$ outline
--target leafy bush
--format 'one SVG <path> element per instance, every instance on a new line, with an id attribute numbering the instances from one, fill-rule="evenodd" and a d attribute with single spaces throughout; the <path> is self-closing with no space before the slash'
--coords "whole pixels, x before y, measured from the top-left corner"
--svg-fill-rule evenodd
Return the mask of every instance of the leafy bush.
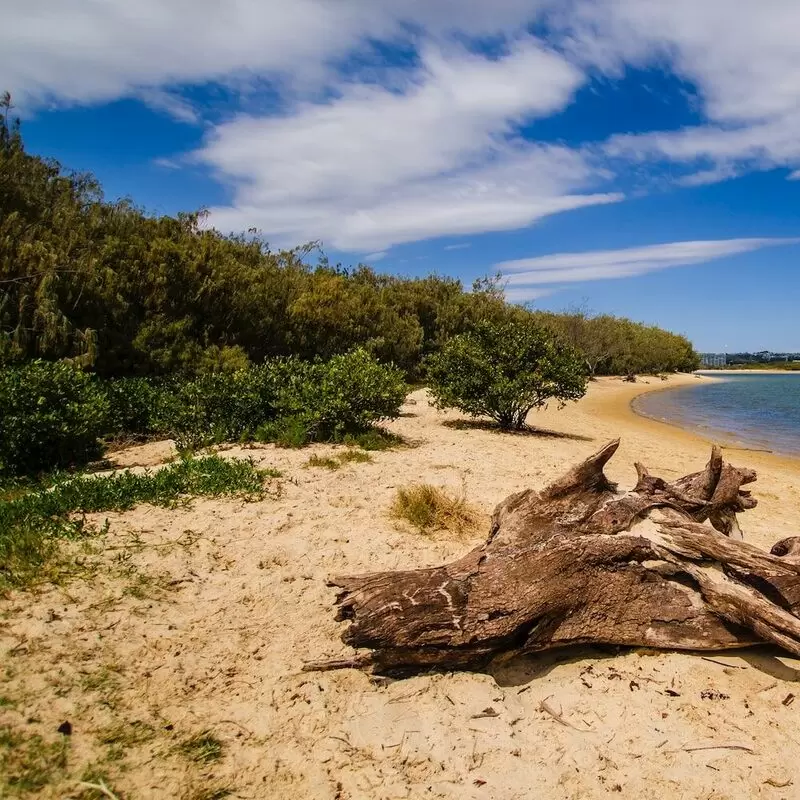
<path id="1" fill-rule="evenodd" d="M 579 355 L 546 329 L 523 317 L 512 317 L 503 321 L 485 321 L 478 323 L 472 331 L 454 337 L 445 344 L 441 351 L 430 359 L 428 373 L 431 390 L 438 408 L 457 408 L 473 416 L 490 416 L 504 429 L 522 429 L 530 409 L 544 405 L 551 397 L 562 403 L 583 397 L 587 382 L 585 368 Z"/>
<path id="2" fill-rule="evenodd" d="M 274 363 L 272 367 L 278 394 L 278 411 L 280 417 L 293 419 L 305 424 L 310 438 L 321 440 L 339 440 L 349 433 L 364 432 L 380 420 L 396 418 L 407 391 L 402 373 L 396 368 L 382 364 L 362 348 L 345 354 L 334 356 L 325 362 L 304 362 L 293 359 L 285 359 Z"/>
<path id="3" fill-rule="evenodd" d="M 401 372 L 393 367 L 383 365 L 362 349 L 321 362 L 305 362 L 294 358 L 274 360 L 230 372 L 215 373 L 184 380 L 160 381 L 137 377 L 102 381 L 64 363 L 38 362 L 0 372 L 0 403 L 4 411 L 0 442 L 0 479 L 81 463 L 102 455 L 100 436 L 162 436 L 174 438 L 180 451 L 226 441 L 269 441 L 285 447 L 300 447 L 313 440 L 340 440 L 347 435 L 361 435 L 377 421 L 397 416 L 407 390 Z"/>
<path id="4" fill-rule="evenodd" d="M 252 439 L 259 428 L 275 418 L 276 391 L 273 372 L 269 364 L 229 372 L 209 374 L 177 384 L 162 401 L 157 425 L 161 431 L 174 437 L 179 448 L 186 449 L 214 442 L 245 440 Z"/>
<path id="5" fill-rule="evenodd" d="M 99 441 L 107 426 L 109 403 L 95 378 L 64 362 L 33 361 L 21 367 L 0 369 L 0 479 L 76 464 L 84 464 L 101 455 L 102 447 Z"/>
<path id="6" fill-rule="evenodd" d="M 164 421 L 163 419 L 165 398 L 170 395 L 163 386 L 145 378 L 132 377 L 115 379 L 104 382 L 102 386 L 105 392 L 109 407 L 105 433 L 111 436 L 118 436 L 129 434 L 144 436 L 163 432 Z"/>

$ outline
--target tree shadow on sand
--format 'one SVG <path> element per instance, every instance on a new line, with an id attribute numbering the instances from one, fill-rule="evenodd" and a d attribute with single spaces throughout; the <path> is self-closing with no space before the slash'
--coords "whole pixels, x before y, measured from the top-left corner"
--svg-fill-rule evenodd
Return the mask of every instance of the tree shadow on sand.
<path id="1" fill-rule="evenodd" d="M 516 430 L 503 429 L 495 422 L 488 420 L 457 419 L 444 421 L 443 426 L 455 430 L 483 430 L 509 436 L 529 436 L 541 438 L 550 438 L 565 439 L 575 441 L 595 441 L 592 437 L 560 431 L 529 426 Z"/>

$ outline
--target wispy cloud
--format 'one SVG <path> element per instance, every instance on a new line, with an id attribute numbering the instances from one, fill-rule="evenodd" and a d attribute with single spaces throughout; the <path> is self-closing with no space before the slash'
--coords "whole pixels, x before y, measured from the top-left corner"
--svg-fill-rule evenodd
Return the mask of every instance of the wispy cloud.
<path id="1" fill-rule="evenodd" d="M 170 158 L 166 157 L 160 157 L 153 159 L 152 163 L 160 168 L 172 170 L 176 170 L 181 168 L 180 162 Z"/>
<path id="2" fill-rule="evenodd" d="M 383 259 L 387 256 L 387 251 L 378 251 L 366 255 L 363 260 L 367 263 L 377 262 Z"/>
<path id="3" fill-rule="evenodd" d="M 535 286 L 632 277 L 672 267 L 692 265 L 773 246 L 797 244 L 800 238 L 747 238 L 743 239 L 677 242 L 616 250 L 564 253 L 501 262 L 495 265 L 504 275 L 510 287 Z"/>
<path id="4" fill-rule="evenodd" d="M 446 251 L 465 249 L 472 247 L 471 243 L 462 243 L 460 244 L 456 244 L 448 245 L 443 248 Z"/>
<path id="5" fill-rule="evenodd" d="M 800 26 L 800 5 L 794 0 L 741 0 L 734 7 L 726 0 L 581 0 L 561 20 L 570 34 L 567 41 L 576 59 L 614 74 L 626 65 L 668 65 L 674 73 L 694 84 L 705 123 L 675 130 L 612 137 L 607 149 L 609 154 L 657 165 L 663 159 L 694 166 L 711 161 L 713 166 L 680 181 L 689 185 L 726 180 L 735 173 L 784 166 L 800 168 L 800 141 L 797 136 L 800 117 L 797 88 L 800 83 L 800 49 L 797 45 L 797 31 Z"/>
<path id="6" fill-rule="evenodd" d="M 158 89 L 147 88 L 137 92 L 137 97 L 151 109 L 166 114 L 179 122 L 187 124 L 197 124 L 201 121 L 198 113 L 188 101 L 176 93 Z"/>
<path id="7" fill-rule="evenodd" d="M 351 83 L 340 83 L 336 99 L 323 103 L 304 103 L 282 117 L 243 116 L 218 127 L 197 156 L 235 191 L 232 206 L 212 209 L 211 219 L 221 230 L 239 230 L 254 226 L 264 231 L 272 242 L 293 242 L 317 238 L 342 251 L 383 250 L 391 245 L 441 236 L 516 229 L 561 211 L 620 200 L 619 193 L 591 192 L 601 177 L 580 151 L 513 138 L 511 130 L 518 121 L 548 115 L 566 106 L 585 78 L 579 70 L 531 36 L 519 38 L 503 57 L 488 58 L 454 45 L 444 48 L 431 45 L 423 49 L 419 66 L 403 91 Z"/>
<path id="8" fill-rule="evenodd" d="M 511 303 L 520 304 L 534 301 L 548 296 L 555 293 L 556 289 L 545 289 L 530 287 L 523 287 L 509 288 L 507 287 L 504 292 L 506 300 Z"/>

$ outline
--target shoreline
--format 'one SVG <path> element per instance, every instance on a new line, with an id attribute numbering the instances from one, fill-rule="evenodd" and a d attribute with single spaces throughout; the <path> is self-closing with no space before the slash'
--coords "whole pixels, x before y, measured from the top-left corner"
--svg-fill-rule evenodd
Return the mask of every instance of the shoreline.
<path id="1" fill-rule="evenodd" d="M 788 463 L 800 471 L 800 454 L 786 453 L 755 446 L 749 446 L 744 442 L 737 443 L 726 436 L 733 437 L 737 434 L 719 429 L 706 434 L 695 428 L 689 427 L 678 422 L 652 416 L 638 409 L 635 404 L 640 397 L 662 391 L 669 391 L 694 385 L 689 377 L 718 383 L 716 376 L 705 373 L 695 372 L 693 373 L 679 373 L 669 379 L 669 385 L 644 388 L 631 397 L 628 404 L 631 414 L 636 418 L 653 422 L 674 431 L 678 431 L 704 442 L 708 445 L 717 444 L 725 451 L 734 451 L 758 454 L 771 457 L 781 464 Z M 793 374 L 792 371 L 775 370 L 773 371 L 760 371 L 764 374 Z M 741 371 L 720 371 L 719 374 L 736 374 Z"/>
<path id="2" fill-rule="evenodd" d="M 696 370 L 693 374 L 700 374 L 704 376 L 712 376 L 716 374 L 725 375 L 748 374 L 800 374 L 800 370 L 796 369 L 718 369 Z"/>
<path id="3" fill-rule="evenodd" d="M 657 379 L 649 383 L 641 381 L 634 384 L 626 384 L 618 377 L 602 377 L 591 383 L 586 396 L 574 408 L 579 414 L 613 427 L 623 437 L 634 437 L 640 445 L 645 437 L 651 444 L 650 449 L 662 449 L 652 447 L 653 443 L 670 445 L 682 448 L 687 454 L 702 451 L 707 454 L 713 444 L 719 444 L 723 452 L 742 453 L 763 467 L 772 467 L 793 472 L 800 478 L 800 456 L 780 453 L 725 442 L 714 437 L 680 425 L 639 413 L 633 406 L 634 400 L 646 394 L 667 391 L 695 385 L 695 381 L 716 381 L 716 377 L 692 373 L 676 373 L 663 382 Z M 566 409 L 551 416 L 549 411 L 546 416 L 555 423 L 560 414 L 562 418 L 572 414 Z M 563 429 L 567 427 L 563 422 L 558 427 Z"/>

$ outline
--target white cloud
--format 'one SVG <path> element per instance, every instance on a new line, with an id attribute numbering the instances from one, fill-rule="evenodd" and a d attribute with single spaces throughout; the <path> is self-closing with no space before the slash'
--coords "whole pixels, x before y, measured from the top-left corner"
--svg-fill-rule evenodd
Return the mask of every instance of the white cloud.
<path id="1" fill-rule="evenodd" d="M 562 15 L 561 22 L 571 34 L 566 43 L 578 59 L 610 71 L 620 71 L 625 63 L 640 65 L 670 65 L 677 74 L 694 83 L 699 92 L 707 123 L 681 130 L 611 138 L 608 154 L 643 160 L 664 159 L 690 164 L 712 161 L 712 167 L 682 180 L 689 185 L 726 179 L 745 170 L 800 165 L 800 142 L 796 134 L 800 120 L 800 49 L 796 33 L 800 28 L 800 3 L 794 0 L 695 0 L 578 0 L 570 15 Z"/>
<path id="2" fill-rule="evenodd" d="M 771 246 L 798 244 L 800 238 L 744 238 L 742 239 L 678 242 L 623 249 L 555 254 L 531 258 L 500 262 L 494 266 L 501 271 L 511 287 L 532 286 L 611 279 L 635 276 L 672 267 L 698 264 Z"/>
<path id="3" fill-rule="evenodd" d="M 446 251 L 465 249 L 472 247 L 471 243 L 462 243 L 460 244 L 454 244 L 448 245 L 443 248 Z"/>
<path id="4" fill-rule="evenodd" d="M 547 214 L 620 199 L 599 186 L 604 177 L 586 151 L 514 139 L 515 125 L 565 109 L 591 70 L 620 76 L 627 65 L 667 67 L 698 87 L 705 123 L 681 130 L 614 136 L 600 151 L 623 172 L 633 163 L 678 162 L 688 172 L 676 182 L 691 187 L 734 177 L 754 168 L 788 167 L 794 180 L 800 173 L 800 53 L 800 2 L 796 0 L 327 0 L 51 0 L 25 0 L 5 8 L 0 33 L 0 89 L 10 89 L 22 111 L 51 103 L 92 103 L 130 96 L 185 123 L 199 123 L 199 113 L 175 87 L 221 83 L 235 86 L 243 94 L 266 81 L 279 92 L 284 116 L 240 116 L 216 128 L 197 157 L 212 168 L 234 195 L 231 206 L 214 210 L 213 222 L 223 229 L 261 228 L 273 243 L 292 244 L 309 238 L 355 252 L 431 237 L 513 229 L 529 225 Z M 402 42 L 416 49 L 420 61 L 413 69 L 376 69 L 370 83 L 344 82 L 336 66 L 339 60 L 368 54 L 373 42 Z M 483 58 L 456 47 L 455 40 L 503 35 L 510 51 L 500 58 Z M 546 14 L 558 54 L 524 32 Z"/>
<path id="5" fill-rule="evenodd" d="M 544 0 L 497 0 L 489 5 L 481 0 L 287 0 L 238 0 L 228 3 L 211 0 L 28 0 L 4 5 L 0 33 L 0 74 L 4 88 L 17 95 L 18 105 L 52 100 L 82 103 L 100 101 L 136 94 L 141 88 L 219 80 L 232 75 L 270 77 L 312 85 L 326 82 L 328 63 L 364 45 L 366 40 L 409 36 L 408 24 L 435 37 L 455 30 L 467 34 L 486 34 L 513 30 L 535 18 Z"/>
<path id="6" fill-rule="evenodd" d="M 512 229 L 525 226 L 546 215 L 591 204 L 617 201 L 618 194 L 581 194 L 601 176 L 579 153 L 563 147 L 542 145 L 513 138 L 513 124 L 564 108 L 583 79 L 581 72 L 530 36 L 518 40 L 504 57 L 492 60 L 460 49 L 427 47 L 422 54 L 422 64 L 402 92 L 365 84 L 341 85 L 339 97 L 327 103 L 303 103 L 283 117 L 242 116 L 217 128 L 196 157 L 212 167 L 221 179 L 235 188 L 235 200 L 231 207 L 212 209 L 212 221 L 223 231 L 259 227 L 272 242 L 285 243 L 313 238 L 342 250 L 382 249 L 394 244 L 439 236 Z"/>
<path id="7" fill-rule="evenodd" d="M 188 101 L 176 94 L 159 89 L 147 88 L 138 91 L 137 97 L 149 107 L 156 111 L 163 112 L 177 121 L 189 124 L 195 124 L 199 122 L 200 118 L 197 112 Z"/>
<path id="8" fill-rule="evenodd" d="M 364 257 L 364 260 L 367 264 L 379 261 L 383 259 L 387 256 L 387 251 L 379 251 L 368 254 Z"/>
<path id="9" fill-rule="evenodd" d="M 702 186 L 717 183 L 723 181 L 732 179 L 738 176 L 738 171 L 730 165 L 723 164 L 719 166 L 704 170 L 699 171 L 679 178 L 675 181 L 678 185 L 687 187 Z"/>

